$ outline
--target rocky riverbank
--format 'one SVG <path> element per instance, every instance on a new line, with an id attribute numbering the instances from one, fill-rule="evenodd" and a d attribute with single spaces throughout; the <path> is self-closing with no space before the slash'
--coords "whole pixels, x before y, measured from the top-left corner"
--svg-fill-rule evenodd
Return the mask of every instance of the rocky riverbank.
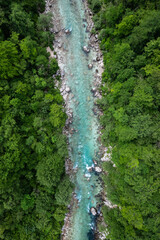
<path id="1" fill-rule="evenodd" d="M 65 102 L 65 107 L 68 118 L 64 129 L 64 133 L 68 137 L 73 134 L 76 130 L 72 127 L 73 117 L 73 112 L 70 106 L 72 100 L 76 105 L 80 104 L 76 100 L 74 95 L 69 87 L 66 82 L 65 76 L 64 65 L 65 55 L 67 51 L 64 45 L 63 38 L 65 34 L 71 34 L 72 30 L 68 29 L 62 29 L 61 18 L 57 8 L 57 0 L 50 1 L 46 1 L 46 12 L 52 11 L 54 14 L 53 18 L 54 28 L 50 30 L 55 34 L 55 38 L 54 45 L 55 53 L 49 48 L 47 49 L 51 56 L 57 59 L 61 71 L 57 74 L 61 74 L 61 84 L 57 83 L 57 87 L 59 87 Z M 99 47 L 99 43 L 98 36 L 91 33 L 94 24 L 92 20 L 92 13 L 88 6 L 87 2 L 88 1 L 84 0 L 85 10 L 85 18 L 83 19 L 86 30 L 89 34 L 89 42 L 87 46 L 83 46 L 83 51 L 88 55 L 91 49 L 95 54 L 95 58 L 91 60 L 93 61 L 88 63 L 88 69 L 94 69 L 94 87 L 92 87 L 91 91 L 95 99 L 94 104 L 93 113 L 99 118 L 102 114 L 96 103 L 98 98 L 101 98 L 100 86 L 101 86 L 102 75 L 104 68 L 103 61 L 103 57 Z M 62 230 L 62 239 L 65 240 L 67 239 L 67 234 L 71 227 L 70 220 L 74 209 L 78 207 L 77 197 L 73 191 L 73 195 L 71 203 L 68 207 L 68 213 L 66 214 L 64 226 Z M 72 176 L 75 174 L 76 170 L 73 166 L 71 159 L 66 159 L 66 163 L 65 165 L 66 169 L 66 173 Z M 101 161 L 110 160 L 109 155 L 106 156 L 106 150 L 101 144 L 99 154 L 102 158 Z M 102 172 L 101 166 L 97 166 L 97 161 L 93 170 L 98 173 L 98 174 Z M 107 199 L 102 197 L 105 204 L 111 207 L 113 207 Z M 98 239 L 104 239 L 102 234 L 97 234 L 96 237 Z M 92 207 L 91 213 L 93 212 L 97 214 L 97 210 Z M 102 220 L 102 214 L 100 214 L 98 218 Z M 101 136 L 101 130 L 99 127 L 99 136 Z M 72 150 L 69 145 L 69 151 L 73 151 Z M 89 96 L 87 101 L 90 101 Z"/>

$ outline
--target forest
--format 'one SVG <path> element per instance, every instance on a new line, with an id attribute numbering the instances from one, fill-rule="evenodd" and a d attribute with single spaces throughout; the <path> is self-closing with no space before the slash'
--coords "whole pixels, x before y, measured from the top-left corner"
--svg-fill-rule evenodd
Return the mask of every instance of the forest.
<path id="1" fill-rule="evenodd" d="M 109 233 L 106 239 L 117 240 L 156 240 L 160 239 L 160 116 L 159 112 L 160 108 L 160 1 L 156 0 L 149 1 L 139 0 L 89 0 L 90 7 L 95 15 L 93 17 L 95 25 L 93 33 L 98 32 L 101 48 L 103 54 L 105 67 L 103 75 L 103 80 L 101 88 L 103 98 L 99 101 L 99 105 L 103 111 L 103 115 L 100 120 L 103 128 L 103 132 L 102 141 L 105 146 L 111 146 L 112 157 L 110 162 L 104 162 L 103 169 L 109 174 L 104 174 L 103 179 L 105 186 L 106 195 L 117 207 L 110 209 L 103 205 L 103 216 Z M 106 230 L 105 226 L 100 226 L 101 230 Z"/>
<path id="2" fill-rule="evenodd" d="M 59 69 L 56 59 L 50 57 L 47 47 L 54 51 L 53 46 L 54 35 L 51 31 L 52 27 L 52 14 L 45 14 L 45 0 L 0 0 L 0 177 L 0 239 L 9 240 L 60 240 L 60 235 L 73 187 L 65 171 L 64 165 L 66 156 L 68 156 L 66 138 L 62 133 L 67 117 L 64 108 L 64 102 L 56 83 L 60 82 Z M 109 231 L 106 240 L 160 240 L 160 99 L 160 0 L 87 0 L 94 15 L 93 19 L 95 26 L 92 32 L 98 33 L 105 66 L 101 88 L 102 98 L 98 103 L 103 112 L 100 121 L 102 128 L 102 142 L 111 152 L 111 161 L 103 163 L 104 174 L 103 179 L 106 196 L 118 207 L 110 208 L 102 206 L 103 217 L 106 225 L 99 225 L 100 231 Z"/>
<path id="3" fill-rule="evenodd" d="M 61 230 L 72 190 L 72 186 L 69 180 L 69 177 L 65 175 L 64 163 L 67 156 L 67 151 L 66 138 L 62 133 L 66 118 L 63 99 L 55 83 L 60 81 L 60 76 L 57 75 L 58 65 L 56 59 L 51 58 L 46 49 L 49 45 L 53 51 L 53 43 L 54 35 L 50 30 L 52 26 L 52 15 L 44 13 L 45 7 L 45 0 L 0 0 L 0 177 L 0 239 L 11 240 L 56 240 L 60 239 Z M 53 79 L 53 75 L 58 77 Z"/>

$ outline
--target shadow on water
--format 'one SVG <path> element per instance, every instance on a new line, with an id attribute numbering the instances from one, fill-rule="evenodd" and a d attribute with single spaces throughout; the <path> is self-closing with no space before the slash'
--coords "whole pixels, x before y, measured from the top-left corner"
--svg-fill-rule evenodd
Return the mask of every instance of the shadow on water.
<path id="1" fill-rule="evenodd" d="M 88 239 L 89 240 L 95 240 L 95 235 L 94 230 L 91 229 L 88 233 L 87 235 Z"/>
<path id="2" fill-rule="evenodd" d="M 90 214 L 91 220 L 91 226 L 92 226 L 88 233 L 87 234 L 88 240 L 95 240 L 95 236 L 96 226 L 96 221 L 97 217 L 92 215 L 93 214 Z"/>

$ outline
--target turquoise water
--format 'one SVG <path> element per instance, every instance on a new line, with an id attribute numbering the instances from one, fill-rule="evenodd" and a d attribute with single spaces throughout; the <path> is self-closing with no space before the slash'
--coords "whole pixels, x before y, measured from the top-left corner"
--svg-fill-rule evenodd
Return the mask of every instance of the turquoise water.
<path id="1" fill-rule="evenodd" d="M 85 12 L 83 0 L 58 0 L 58 6 L 61 17 L 63 28 L 72 29 L 71 34 L 63 36 L 63 46 L 65 50 L 63 71 L 65 72 L 65 78 L 67 86 L 70 86 L 72 98 L 69 105 L 73 112 L 73 122 L 71 128 L 74 128 L 74 134 L 69 134 L 70 157 L 73 162 L 74 167 L 77 171 L 73 180 L 76 187 L 75 191 L 78 202 L 78 207 L 75 206 L 72 213 L 71 226 L 71 230 L 69 231 L 67 239 L 72 240 L 81 240 L 94 239 L 95 221 L 95 217 L 90 212 L 90 207 L 96 207 L 98 200 L 96 196 L 100 190 L 100 186 L 98 176 L 94 171 L 89 171 L 89 168 L 94 166 L 93 160 L 98 161 L 98 154 L 99 146 L 97 141 L 98 135 L 98 127 L 99 125 L 96 117 L 93 112 L 94 104 L 94 99 L 91 90 L 94 86 L 94 80 L 95 67 L 91 70 L 88 69 L 88 64 L 93 62 L 95 55 L 91 48 L 90 54 L 86 54 L 83 50 L 83 46 L 88 46 L 89 40 L 89 35 L 86 31 Z"/>

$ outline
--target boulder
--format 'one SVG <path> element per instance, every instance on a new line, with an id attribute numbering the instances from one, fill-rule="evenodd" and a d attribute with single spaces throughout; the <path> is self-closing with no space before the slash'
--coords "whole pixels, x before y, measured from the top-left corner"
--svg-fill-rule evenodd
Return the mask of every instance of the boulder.
<path id="1" fill-rule="evenodd" d="M 93 64 L 88 64 L 88 68 L 91 69 L 93 68 Z"/>
<path id="2" fill-rule="evenodd" d="M 95 169 L 95 171 L 99 173 L 103 171 L 102 170 L 100 167 L 96 166 Z"/>
<path id="3" fill-rule="evenodd" d="M 84 52 L 89 53 L 90 51 L 90 50 L 87 46 L 83 46 L 83 50 Z"/>
<path id="4" fill-rule="evenodd" d="M 71 92 L 71 91 L 70 87 L 66 87 L 66 91 L 67 93 Z"/>
<path id="5" fill-rule="evenodd" d="M 96 208 L 92 207 L 91 208 L 90 210 L 92 215 L 94 216 L 98 213 L 97 212 Z"/>
<path id="6" fill-rule="evenodd" d="M 72 29 L 65 29 L 65 32 L 66 34 L 70 34 L 72 31 Z"/>
<path id="7" fill-rule="evenodd" d="M 88 172 L 92 172 L 92 167 L 86 167 L 88 171 Z"/>
<path id="8" fill-rule="evenodd" d="M 92 88 L 91 91 L 93 93 L 94 93 L 98 90 L 96 88 Z"/>

